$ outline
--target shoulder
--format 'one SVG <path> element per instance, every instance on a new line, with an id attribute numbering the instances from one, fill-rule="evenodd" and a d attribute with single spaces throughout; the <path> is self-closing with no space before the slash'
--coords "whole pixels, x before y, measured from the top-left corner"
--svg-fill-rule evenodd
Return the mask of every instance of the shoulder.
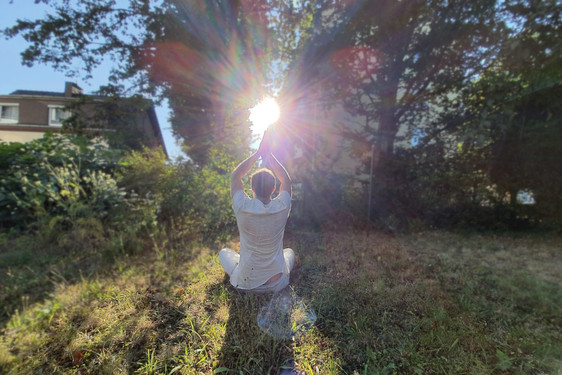
<path id="1" fill-rule="evenodd" d="M 247 195 L 243 189 L 238 189 L 232 193 L 232 199 L 234 200 L 241 197 L 243 198 L 248 196 Z"/>
<path id="2" fill-rule="evenodd" d="M 291 202 L 291 196 L 289 192 L 287 191 L 281 191 L 279 195 L 275 198 L 277 200 L 283 204 L 287 206 L 290 206 Z"/>
<path id="3" fill-rule="evenodd" d="M 245 192 L 241 189 L 235 191 L 232 195 L 232 199 L 233 207 L 235 211 L 239 208 L 243 206 L 243 205 L 249 198 Z"/>

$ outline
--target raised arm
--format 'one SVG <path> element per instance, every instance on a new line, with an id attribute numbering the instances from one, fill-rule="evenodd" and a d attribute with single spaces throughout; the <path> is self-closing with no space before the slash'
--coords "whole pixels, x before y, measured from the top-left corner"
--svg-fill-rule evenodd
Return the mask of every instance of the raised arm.
<path id="1" fill-rule="evenodd" d="M 243 186 L 242 179 L 251 169 L 260 156 L 264 157 L 268 152 L 269 147 L 267 142 L 264 137 L 261 142 L 258 151 L 254 153 L 249 157 L 240 163 L 234 170 L 231 175 L 231 196 L 233 196 L 235 192 L 239 190 L 243 190 Z"/>
<path id="2" fill-rule="evenodd" d="M 287 191 L 292 196 L 292 183 L 289 175 L 285 168 L 271 152 L 267 155 L 268 166 L 273 172 L 280 181 L 279 194 L 283 191 Z"/>
<path id="3" fill-rule="evenodd" d="M 258 152 L 254 153 L 249 157 L 240 163 L 234 170 L 231 175 L 231 196 L 233 196 L 235 192 L 239 190 L 243 190 L 243 186 L 242 179 L 251 169 L 255 162 L 258 160 L 260 155 L 258 150 Z"/>

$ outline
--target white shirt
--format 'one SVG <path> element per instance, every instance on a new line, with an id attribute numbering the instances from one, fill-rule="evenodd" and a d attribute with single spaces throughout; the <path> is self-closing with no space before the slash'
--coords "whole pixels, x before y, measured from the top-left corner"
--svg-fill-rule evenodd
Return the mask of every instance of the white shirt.
<path id="1" fill-rule="evenodd" d="M 286 191 L 282 191 L 276 198 L 265 204 L 256 198 L 251 198 L 242 190 L 237 190 L 233 196 L 233 206 L 240 235 L 240 260 L 238 265 L 234 270 L 230 278 L 231 284 L 239 289 L 253 289 L 265 283 L 273 276 L 280 273 L 288 275 L 289 271 L 283 256 L 283 239 L 285 226 L 290 212 L 291 200 L 290 194 Z"/>

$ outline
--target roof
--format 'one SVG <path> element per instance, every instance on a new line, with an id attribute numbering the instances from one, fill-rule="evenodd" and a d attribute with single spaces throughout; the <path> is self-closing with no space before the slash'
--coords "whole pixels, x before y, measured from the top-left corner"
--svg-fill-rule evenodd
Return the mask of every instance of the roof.
<path id="1" fill-rule="evenodd" d="M 16 90 L 9 94 L 12 95 L 20 95 L 41 96 L 49 96 L 64 97 L 65 95 L 64 93 L 58 92 L 44 91 L 24 90 Z"/>
<path id="2" fill-rule="evenodd" d="M 83 89 L 75 83 L 66 81 L 65 84 L 65 88 L 63 92 L 40 91 L 32 90 L 16 90 L 9 95 L 20 96 L 37 96 L 58 97 L 62 97 L 71 98 L 76 97 L 83 94 Z"/>

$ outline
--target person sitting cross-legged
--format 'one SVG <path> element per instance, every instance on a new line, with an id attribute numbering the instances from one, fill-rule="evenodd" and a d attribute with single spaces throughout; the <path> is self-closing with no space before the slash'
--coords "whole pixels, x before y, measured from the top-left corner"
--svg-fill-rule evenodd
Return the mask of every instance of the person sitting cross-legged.
<path id="1" fill-rule="evenodd" d="M 228 248 L 222 249 L 219 253 L 220 263 L 225 271 L 230 277 L 230 282 L 235 288 L 256 293 L 271 293 L 280 291 L 289 284 L 289 276 L 294 264 L 295 255 L 292 249 L 283 247 L 283 241 L 285 226 L 291 209 L 291 180 L 285 168 L 270 151 L 266 143 L 262 141 L 258 151 L 242 162 L 236 167 L 231 176 L 231 188 L 232 204 L 236 218 L 240 236 L 240 254 Z M 252 199 L 243 190 L 242 178 L 247 174 L 261 156 L 268 168 L 262 168 L 251 175 Z M 276 187 L 276 175 L 280 182 L 278 195 L 272 199 L 272 195 Z"/>

